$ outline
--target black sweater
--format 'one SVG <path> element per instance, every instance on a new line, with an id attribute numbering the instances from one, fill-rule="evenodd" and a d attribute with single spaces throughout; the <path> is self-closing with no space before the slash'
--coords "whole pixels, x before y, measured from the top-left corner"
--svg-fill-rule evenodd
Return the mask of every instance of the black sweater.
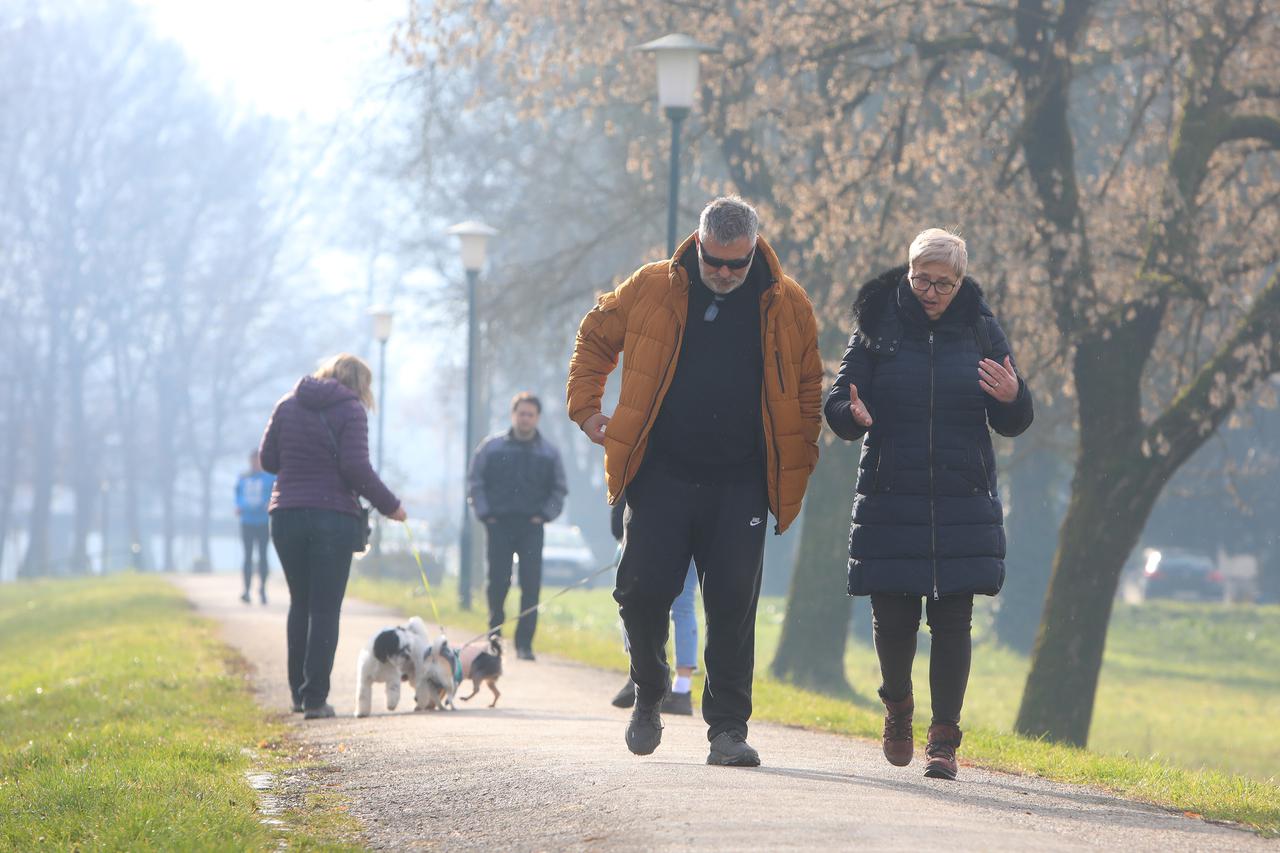
<path id="1" fill-rule="evenodd" d="M 672 382 L 657 416 L 646 455 L 675 473 L 699 481 L 721 481 L 755 476 L 763 471 L 762 397 L 763 365 L 760 324 L 760 296 L 770 284 L 767 267 L 757 256 L 743 285 L 719 299 L 700 279 L 695 246 L 681 260 L 689 275 L 690 288 L 681 349 Z M 704 319 L 711 304 L 717 304 L 714 320 Z"/>

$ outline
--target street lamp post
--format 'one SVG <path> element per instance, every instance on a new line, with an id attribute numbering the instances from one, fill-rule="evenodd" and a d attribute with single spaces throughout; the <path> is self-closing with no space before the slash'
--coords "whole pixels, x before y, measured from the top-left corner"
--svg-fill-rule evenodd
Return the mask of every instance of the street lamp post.
<path id="1" fill-rule="evenodd" d="M 380 306 L 369 308 L 368 313 L 372 322 L 373 336 L 380 344 L 376 468 L 379 475 L 383 476 L 384 442 L 384 427 L 386 403 L 386 348 L 391 332 L 393 316 L 393 311 L 387 307 Z M 376 529 L 372 544 L 372 549 L 375 556 L 380 555 L 381 533 L 382 519 L 378 516 L 376 522 Z"/>
<path id="2" fill-rule="evenodd" d="M 466 479 L 472 453 L 477 440 L 474 433 L 475 421 L 475 401 L 474 380 L 478 359 L 478 342 L 476 307 L 476 292 L 480 273 L 484 266 L 488 239 L 499 232 L 481 222 L 469 220 L 450 227 L 447 233 L 458 237 L 461 257 L 467 275 L 468 289 L 467 301 L 468 307 L 465 429 L 463 471 L 463 500 L 459 547 L 460 556 L 459 571 L 460 605 L 464 610 L 470 610 L 472 597 L 473 526 L 466 494 Z"/>
<path id="3" fill-rule="evenodd" d="M 676 247 L 679 180 L 679 141 L 682 124 L 692 109 L 697 91 L 701 53 L 718 52 L 717 48 L 702 44 L 684 34 L 671 34 L 637 47 L 638 51 L 654 53 L 657 65 L 659 102 L 672 125 L 669 176 L 669 195 L 667 229 L 668 256 L 673 255 Z"/>

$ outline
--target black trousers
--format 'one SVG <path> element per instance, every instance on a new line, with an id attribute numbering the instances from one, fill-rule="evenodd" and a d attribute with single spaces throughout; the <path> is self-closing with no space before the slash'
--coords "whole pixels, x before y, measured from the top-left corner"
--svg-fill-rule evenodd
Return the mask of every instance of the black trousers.
<path id="1" fill-rule="evenodd" d="M 255 549 L 258 556 L 258 567 L 259 589 L 264 591 L 269 569 L 268 560 L 268 546 L 270 538 L 269 525 L 265 524 L 259 525 L 242 523 L 241 528 L 244 557 L 242 570 L 244 582 L 244 590 L 246 594 L 250 591 L 253 574 L 253 560 Z"/>
<path id="2" fill-rule="evenodd" d="M 701 582 L 707 629 L 705 652 L 706 679 L 702 705 L 709 740 L 728 730 L 746 735 L 752 708 L 755 620 L 761 580 L 765 532 L 768 526 L 768 500 L 763 471 L 753 468 L 728 482 L 701 483 L 689 481 L 660 466 L 646 463 L 627 489 L 623 546 L 614 594 L 630 641 L 631 671 L 640 704 L 659 702 L 669 687 L 670 671 L 666 658 L 671 606 L 682 591 L 692 557 Z"/>
<path id="3" fill-rule="evenodd" d="M 948 595 L 935 600 L 929 597 L 925 608 L 932 639 L 930 658 L 930 689 L 933 723 L 958 725 L 970 671 L 971 657 L 971 623 L 973 604 L 973 595 Z M 874 639 L 882 673 L 881 699 L 899 702 L 912 692 L 912 669 L 921 614 L 921 597 L 873 593 L 872 599 Z"/>
<path id="4" fill-rule="evenodd" d="M 544 526 L 521 516 L 500 516 L 494 521 L 486 524 L 488 565 L 487 598 L 489 610 L 489 628 L 496 628 L 505 621 L 505 603 L 512 580 L 513 555 L 519 555 L 520 612 L 525 611 L 539 603 L 542 574 L 542 556 L 544 540 Z M 515 641 L 517 649 L 532 650 L 532 643 L 537 624 L 537 610 L 520 617 L 517 623 Z"/>
<path id="5" fill-rule="evenodd" d="M 355 517 L 334 511 L 308 508 L 276 510 L 272 515 L 271 534 L 290 591 L 290 604 L 287 621 L 288 676 L 293 698 L 307 708 L 321 707 L 327 700 L 339 632 L 339 619 L 353 555 L 351 548 L 359 523 Z"/>

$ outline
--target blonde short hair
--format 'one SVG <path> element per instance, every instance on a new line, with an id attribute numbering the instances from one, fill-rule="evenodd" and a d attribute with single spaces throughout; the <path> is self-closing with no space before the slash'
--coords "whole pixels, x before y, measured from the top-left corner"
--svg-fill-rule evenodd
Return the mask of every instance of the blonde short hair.
<path id="1" fill-rule="evenodd" d="M 964 240 L 956 234 L 940 228 L 929 228 L 916 235 L 909 248 L 909 264 L 913 270 L 918 264 L 940 262 L 947 263 L 955 272 L 957 281 L 962 281 L 967 271 L 967 248 Z"/>
<path id="2" fill-rule="evenodd" d="M 341 353 L 323 360 L 312 375 L 316 379 L 333 379 L 355 392 L 360 401 L 371 412 L 376 406 L 372 390 L 372 372 L 368 365 L 359 357 L 348 353 Z"/>

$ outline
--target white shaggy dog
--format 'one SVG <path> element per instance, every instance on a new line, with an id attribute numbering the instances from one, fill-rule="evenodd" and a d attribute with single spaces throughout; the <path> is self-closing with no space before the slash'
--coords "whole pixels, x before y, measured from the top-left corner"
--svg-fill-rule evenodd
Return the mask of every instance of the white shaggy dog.
<path id="1" fill-rule="evenodd" d="M 402 680 L 413 684 L 415 691 L 415 710 L 422 710 L 431 691 L 423 682 L 427 670 L 422 664 L 432 646 L 426 627 L 420 618 L 415 616 L 408 621 L 407 625 L 384 629 L 373 636 L 360 653 L 357 668 L 357 706 L 356 717 L 364 717 L 370 714 L 373 683 L 385 682 L 387 710 L 392 711 L 398 706 Z"/>
<path id="2" fill-rule="evenodd" d="M 445 636 L 441 635 L 425 652 L 420 670 L 419 709 L 455 710 L 454 699 L 461 676 L 460 660 L 458 655 L 449 645 Z"/>

